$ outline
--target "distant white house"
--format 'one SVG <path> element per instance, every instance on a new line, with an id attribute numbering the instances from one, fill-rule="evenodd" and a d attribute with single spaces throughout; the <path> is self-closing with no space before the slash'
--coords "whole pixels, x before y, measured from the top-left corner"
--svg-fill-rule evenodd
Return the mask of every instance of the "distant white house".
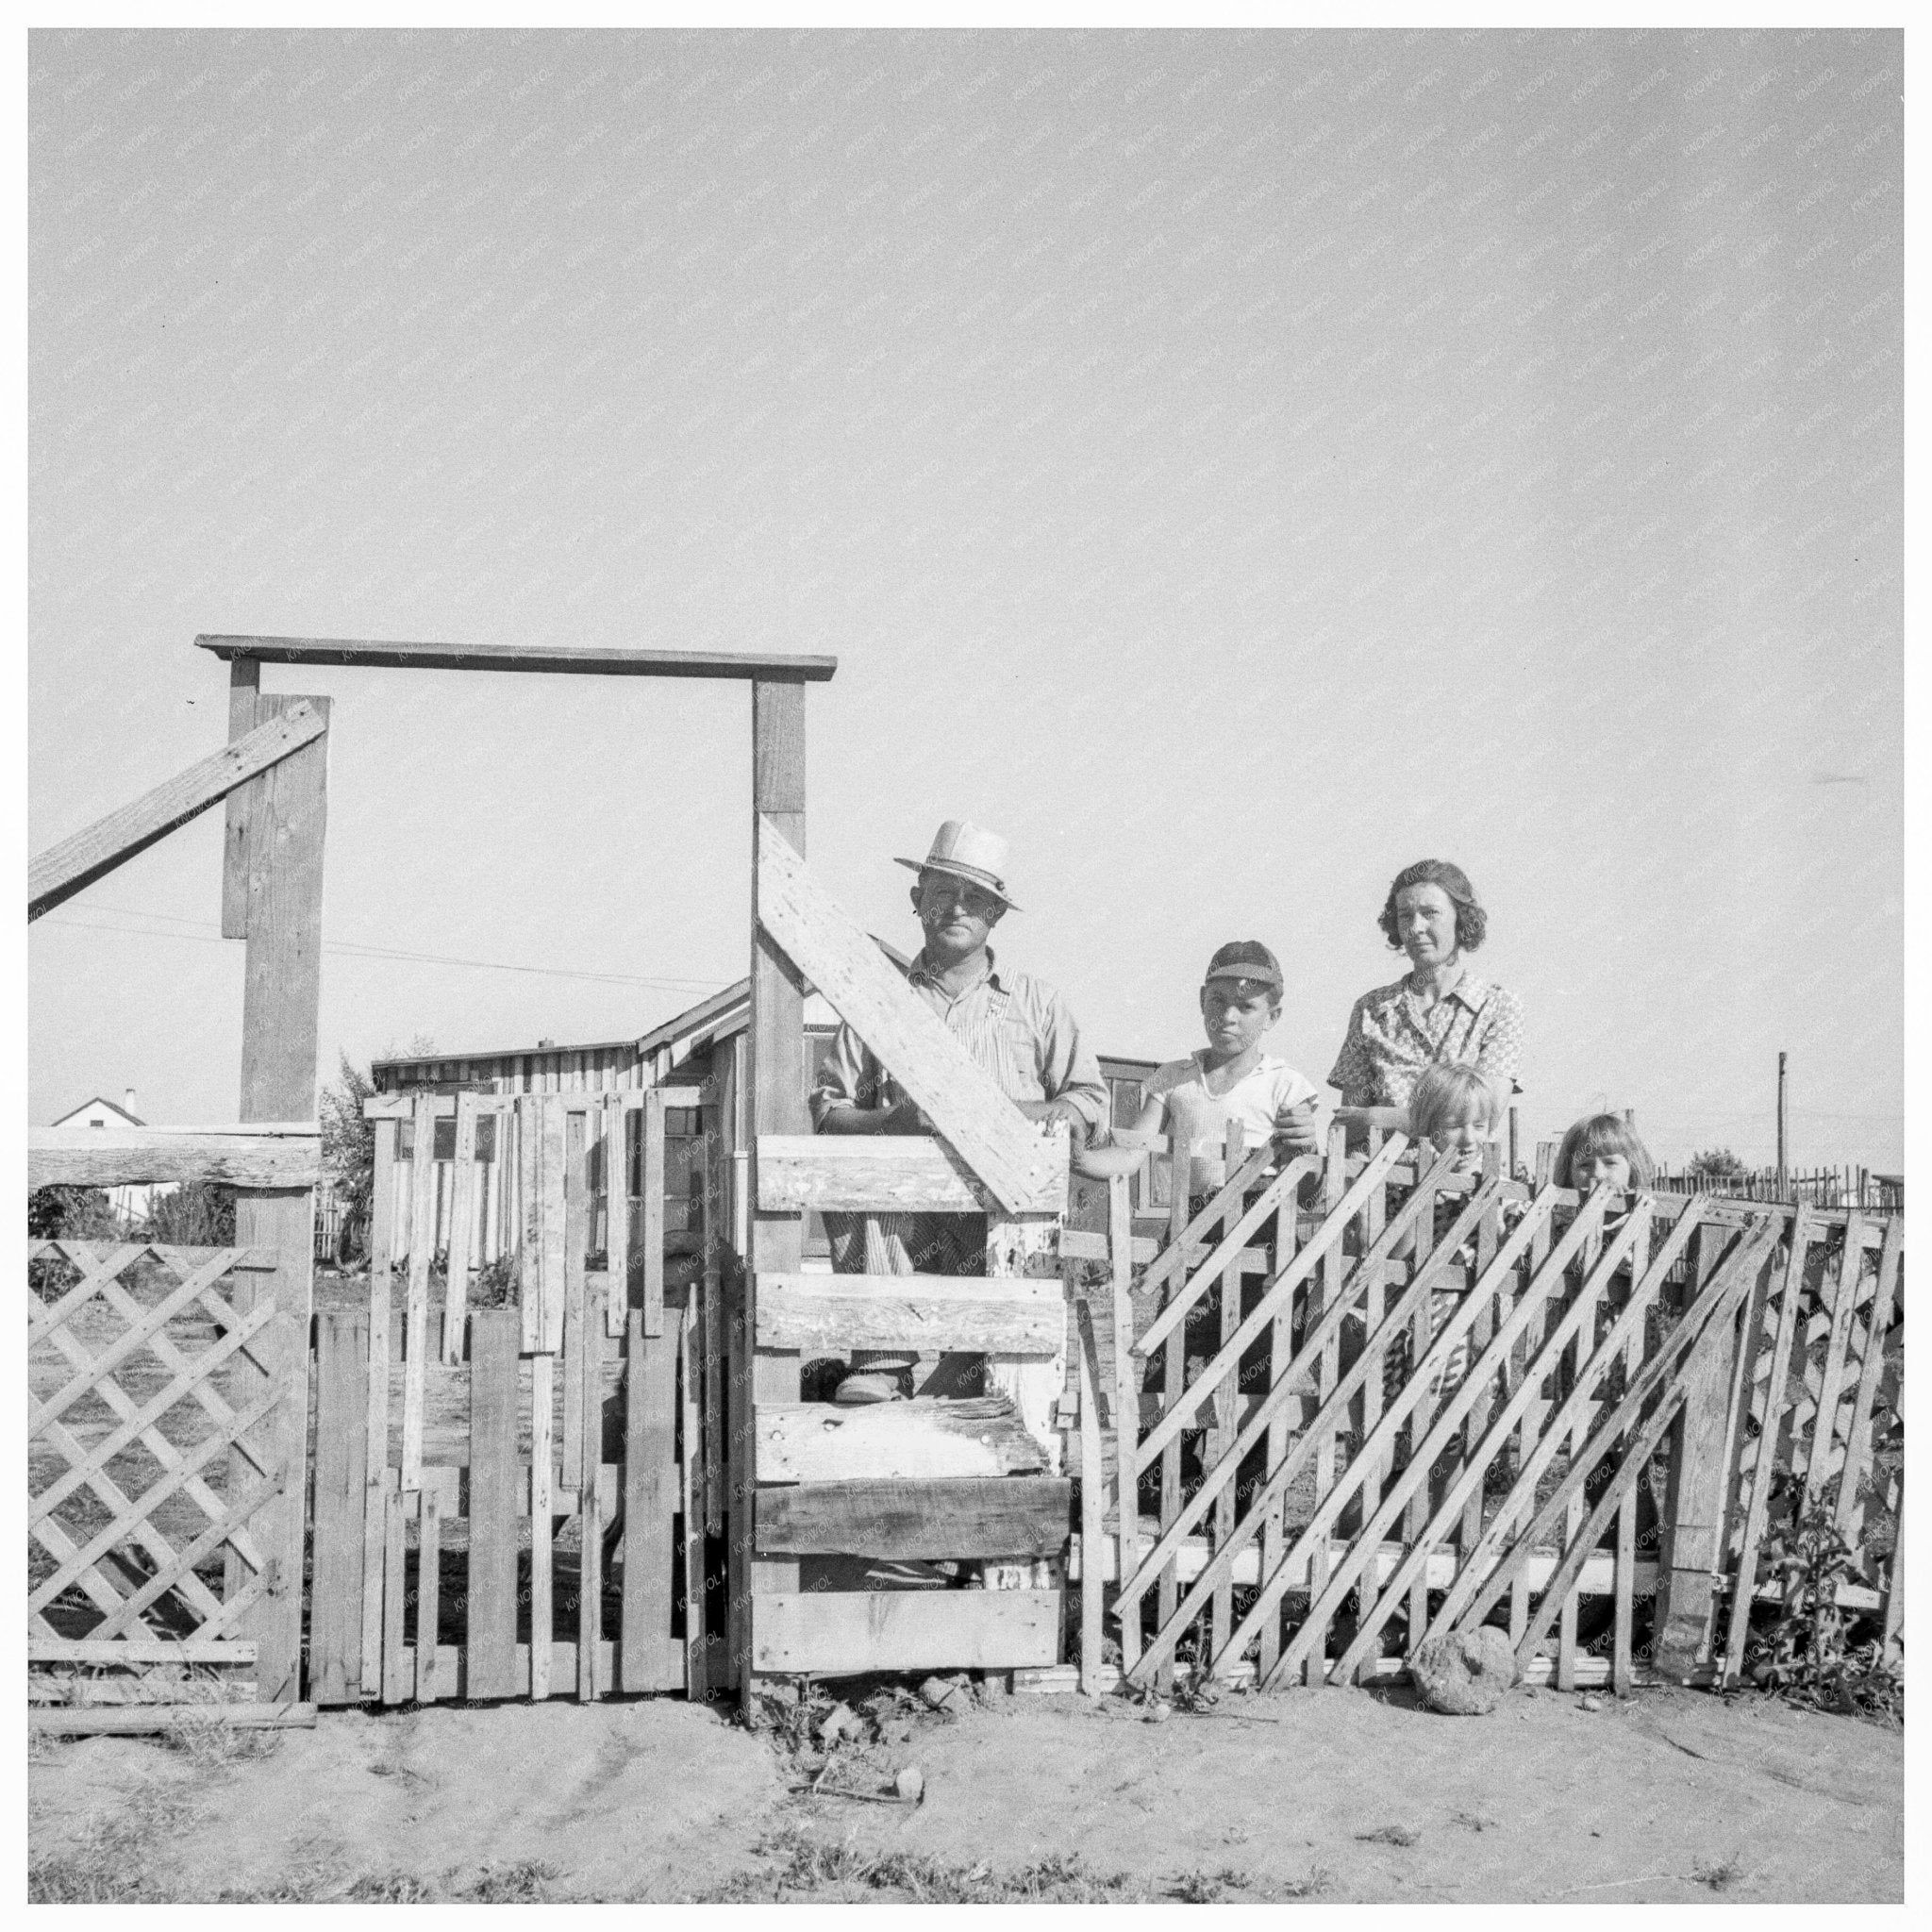
<path id="1" fill-rule="evenodd" d="M 141 1126 L 146 1124 L 135 1112 L 136 1091 L 131 1088 L 125 1090 L 124 1103 L 117 1104 L 102 1096 L 95 1096 L 48 1124 L 52 1130 L 69 1130 L 77 1134 L 92 1128 L 104 1132 L 112 1126 Z M 110 1207 L 117 1217 L 129 1224 L 146 1219 L 157 1197 L 175 1191 L 179 1183 L 154 1183 L 146 1184 L 125 1184 L 107 1191 Z"/>

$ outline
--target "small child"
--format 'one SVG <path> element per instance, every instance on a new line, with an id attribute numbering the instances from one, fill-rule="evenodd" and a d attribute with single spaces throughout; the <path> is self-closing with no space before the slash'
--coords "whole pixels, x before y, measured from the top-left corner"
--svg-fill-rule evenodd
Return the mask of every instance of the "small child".
<path id="1" fill-rule="evenodd" d="M 1418 1077 L 1408 1104 L 1408 1130 L 1412 1139 L 1426 1139 L 1439 1150 L 1456 1154 L 1455 1172 L 1471 1174 L 1481 1169 L 1484 1147 L 1493 1140 L 1501 1110 L 1495 1088 L 1477 1068 L 1457 1061 L 1431 1064 Z"/>
<path id="2" fill-rule="evenodd" d="M 1501 1111 L 1499 1095 L 1486 1075 L 1470 1064 L 1446 1062 L 1430 1065 L 1418 1077 L 1408 1104 L 1408 1131 L 1413 1140 L 1427 1140 L 1436 1150 L 1455 1155 L 1453 1172 L 1474 1175 L 1481 1171 L 1485 1147 L 1493 1141 Z M 1456 1345 L 1431 1381 L 1430 1395 L 1438 1399 L 1460 1384 L 1470 1361 L 1467 1334 Z M 1460 1305 L 1463 1290 L 1441 1286 L 1429 1295 L 1429 1336 L 1438 1333 Z M 1466 1204 L 1466 1195 L 1459 1193 L 1438 1201 L 1431 1243 L 1445 1235 Z M 1391 1392 L 1408 1374 L 1408 1358 L 1393 1345 L 1385 1371 L 1385 1392 Z M 1454 1259 L 1465 1268 L 1474 1264 L 1475 1250 L 1466 1243 Z"/>
<path id="3" fill-rule="evenodd" d="M 1294 1150 L 1319 1146 L 1315 1126 L 1316 1088 L 1307 1078 L 1260 1049 L 1261 1037 L 1279 1020 L 1284 979 L 1274 954 L 1257 940 L 1224 943 L 1212 955 L 1198 998 L 1209 1044 L 1182 1059 L 1162 1065 L 1147 1083 L 1143 1107 L 1129 1138 L 1164 1131 L 1185 1134 L 1190 1149 L 1190 1196 L 1219 1190 L 1225 1180 L 1224 1155 L 1228 1124 L 1241 1124 L 1250 1152 L 1277 1136 Z"/>
<path id="4" fill-rule="evenodd" d="M 1654 1174 L 1654 1162 L 1630 1124 L 1619 1115 L 1605 1111 L 1575 1122 L 1565 1133 L 1555 1162 L 1554 1183 L 1587 1196 L 1596 1185 L 1604 1185 L 1620 1193 L 1650 1187 Z"/>

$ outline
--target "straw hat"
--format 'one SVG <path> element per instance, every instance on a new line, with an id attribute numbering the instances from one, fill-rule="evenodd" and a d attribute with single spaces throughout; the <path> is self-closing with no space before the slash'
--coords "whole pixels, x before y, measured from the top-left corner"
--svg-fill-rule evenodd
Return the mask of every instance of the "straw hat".
<path id="1" fill-rule="evenodd" d="M 948 873 L 986 889 L 1012 911 L 1020 909 L 1009 894 L 1004 874 L 1008 852 L 1008 841 L 967 821 L 944 821 L 924 860 L 900 858 L 894 861 L 917 873 L 933 870 Z"/>

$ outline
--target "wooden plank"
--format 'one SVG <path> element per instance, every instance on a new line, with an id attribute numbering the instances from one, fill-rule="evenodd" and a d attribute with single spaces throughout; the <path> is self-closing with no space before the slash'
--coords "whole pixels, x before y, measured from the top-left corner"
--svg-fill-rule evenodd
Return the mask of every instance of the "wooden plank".
<path id="1" fill-rule="evenodd" d="M 705 1111 L 707 1162 L 703 1222 L 705 1241 L 700 1293 L 702 1372 L 699 1426 L 702 1447 L 702 1483 L 706 1536 L 722 1536 L 725 1481 L 724 1450 L 726 1432 L 723 1388 L 724 1361 L 724 1281 L 733 1232 L 727 1193 L 733 1162 L 727 1150 L 726 1134 L 736 1117 L 730 1108 L 715 1103 Z M 731 1057 L 726 1055 L 725 1080 L 729 1081 Z"/>
<path id="2" fill-rule="evenodd" d="M 736 1141 L 754 1151 L 742 1201 L 747 1239 L 739 1248 L 751 1271 L 797 1272 L 803 1257 L 800 1213 L 767 1202 L 764 1142 L 771 1136 L 806 1137 L 808 1126 L 805 1099 L 809 1065 L 803 1027 L 803 978 L 764 924 L 761 906 L 763 871 L 755 858 L 743 1134 Z M 759 1597 L 796 1592 L 800 1578 L 796 1562 L 753 1556 L 751 1511 L 754 1405 L 770 1402 L 797 1403 L 801 1390 L 798 1354 L 756 1347 L 756 1283 L 748 1272 L 741 1282 L 742 1331 L 736 1335 L 733 1384 L 737 1418 L 734 1513 L 726 1528 L 734 1554 L 733 1671 L 741 1696 L 748 1706 L 756 1690 L 753 1657 Z M 800 855 L 806 851 L 805 691 L 802 684 L 757 682 L 752 690 L 753 852 L 772 839 Z"/>
<path id="3" fill-rule="evenodd" d="M 239 1118 L 242 1123 L 308 1121 L 316 1118 L 327 748 L 325 731 L 258 774 L 245 789 L 249 830 Z M 261 1302 L 274 1304 L 276 1316 L 249 1348 L 252 1364 L 238 1364 L 232 1394 L 245 1405 L 264 1383 L 280 1377 L 287 1391 L 277 1409 L 229 1457 L 229 1495 L 240 1495 L 257 1469 L 276 1471 L 280 1487 L 252 1521 L 268 1563 L 254 1600 L 234 1618 L 233 1630 L 262 1644 L 257 1680 L 264 1699 L 292 1703 L 300 1692 L 305 1557 L 307 1390 L 314 1255 L 314 1191 L 304 1188 L 236 1191 L 236 1244 L 276 1251 L 275 1270 L 237 1275 L 231 1296 L 237 1314 L 247 1315 Z M 326 724 L 329 700 L 279 694 L 257 697 L 261 721 L 307 707 Z M 225 1593 L 231 1604 L 246 1588 L 232 1543 L 225 1555 Z"/>
<path id="4" fill-rule="evenodd" d="M 630 1296 L 631 1243 L 627 1143 L 627 1120 L 621 1094 L 612 1093 L 606 1099 L 603 1145 L 607 1221 L 606 1252 L 610 1289 L 606 1300 L 607 1333 L 613 1338 L 624 1335 Z"/>
<path id="5" fill-rule="evenodd" d="M 221 937 L 232 940 L 246 939 L 249 855 L 247 845 L 250 813 L 246 791 L 238 791 L 227 797 L 224 842 Z M 229 700 L 228 739 L 232 744 L 245 738 L 257 726 L 259 663 L 239 655 L 229 660 Z"/>
<path id="6" fill-rule="evenodd" d="M 26 1646 L 28 1664 L 70 1663 L 133 1666 L 144 1664 L 203 1664 L 212 1666 L 251 1666 L 257 1661 L 258 1646 L 248 1640 L 194 1638 L 172 1639 L 61 1640 L 29 1636 Z"/>
<path id="7" fill-rule="evenodd" d="M 549 647 L 205 634 L 195 638 L 196 645 L 223 659 L 327 666 L 730 679 L 776 682 L 826 682 L 837 673 L 837 657 L 778 653 L 737 653 L 632 648 Z"/>
<path id="8" fill-rule="evenodd" d="M 381 1701 L 386 1704 L 403 1703 L 413 1690 L 413 1675 L 407 1671 L 404 1645 L 407 1597 L 406 1506 L 420 1501 L 420 1492 L 405 1498 L 392 1482 L 386 1487 L 383 1581 L 383 1614 L 381 1668 Z"/>
<path id="9" fill-rule="evenodd" d="M 216 1705 L 201 1702 L 184 1705 L 97 1706 L 49 1705 L 30 1707 L 27 1715 L 28 1732 L 54 1735 L 140 1735 L 159 1732 L 184 1725 L 205 1725 L 215 1709 L 225 1724 L 241 1729 L 312 1727 L 318 1716 L 315 1704 L 260 1702 Z"/>
<path id="10" fill-rule="evenodd" d="M 1804 1474 L 1803 1505 L 1806 1510 L 1823 1491 L 1838 1424 L 1844 1368 L 1862 1273 L 1862 1253 L 1859 1240 L 1857 1209 L 1853 1210 L 1840 1249 L 1835 1276 L 1831 1324 L 1816 1403 L 1811 1449 Z"/>
<path id="11" fill-rule="evenodd" d="M 1727 1319 L 1723 1334 L 1713 1334 L 1684 1369 L 1684 1407 L 1671 1433 L 1672 1450 L 1653 1647 L 1654 1669 L 1666 1679 L 1682 1682 L 1709 1659 L 1711 1611 L 1724 1544 L 1724 1510 L 1729 1473 L 1725 1436 L 1736 1341 Z M 1698 1294 L 1709 1293 L 1724 1243 L 1720 1230 L 1701 1226 L 1696 1237 Z"/>
<path id="12" fill-rule="evenodd" d="M 627 1327 L 625 1536 L 620 1661 L 622 1690 L 631 1693 L 679 1688 L 684 1678 L 684 1657 L 671 1636 L 673 1583 L 674 1518 L 679 1500 L 675 1447 L 676 1351 L 673 1338 L 644 1336 L 641 1308 L 630 1311 Z"/>
<path id="13" fill-rule="evenodd" d="M 442 1693 L 436 1671 L 441 1596 L 441 1572 L 440 1556 L 441 1504 L 440 1491 L 433 1487 L 423 1491 L 421 1503 L 416 1606 L 416 1655 L 415 1697 L 420 1704 L 436 1701 Z"/>
<path id="14" fill-rule="evenodd" d="M 1041 1133 L 910 988 L 865 931 L 820 885 L 780 830 L 761 817 L 758 843 L 758 921 L 797 967 L 862 1039 L 1007 1213 L 1058 1212 L 1065 1203 L 1066 1169 L 1043 1154 Z"/>
<path id="15" fill-rule="evenodd" d="M 372 1698 L 379 1693 L 382 1638 L 381 1585 L 386 1527 L 391 1361 L 391 1283 L 392 1268 L 398 1124 L 393 1119 L 376 1122 L 372 1199 L 368 1385 L 365 1406 L 365 1485 L 362 1628 L 359 1647 L 365 1672 L 361 1695 Z"/>
<path id="16" fill-rule="evenodd" d="M 808 1209 L 828 1211 L 984 1213 L 998 1208 L 960 1158 L 940 1141 L 923 1137 L 824 1137 L 768 1134 L 758 1136 L 757 1202 L 759 1213 L 794 1213 Z"/>
<path id="17" fill-rule="evenodd" d="M 468 1604 L 467 1641 L 469 1694 L 480 1697 L 513 1697 L 522 1687 L 514 1673 L 517 1624 L 518 1492 L 520 1489 L 517 1441 L 519 1316 L 514 1309 L 479 1309 L 471 1317 Z"/>
<path id="18" fill-rule="evenodd" d="M 478 1211 L 477 1166 L 475 1155 L 478 1112 L 475 1093 L 465 1092 L 457 1096 L 450 1231 L 447 1253 L 446 1280 L 441 1357 L 452 1366 L 462 1359 L 470 1271 L 475 1254 Z"/>
<path id="19" fill-rule="evenodd" d="M 652 1341 L 663 1336 L 665 1139 L 663 1096 L 656 1090 L 646 1092 L 641 1135 L 641 1218 L 643 1333 Z"/>
<path id="20" fill-rule="evenodd" d="M 697 1307 L 689 1299 L 678 1316 L 679 1467 L 683 1582 L 685 1690 L 688 1700 L 703 1703 L 708 1695 L 703 1514 L 698 1493 L 702 1457 L 699 1450 L 700 1337 Z"/>
<path id="21" fill-rule="evenodd" d="M 324 1310 L 318 1315 L 316 1377 L 317 1451 L 314 1462 L 313 1554 L 309 1679 L 317 1703 L 335 1706 L 354 1702 L 360 1689 L 367 1437 L 369 1318 L 364 1310 Z"/>
<path id="22" fill-rule="evenodd" d="M 1871 1462 L 1872 1412 L 1883 1365 L 1884 1343 L 1896 1291 L 1904 1232 L 1903 1216 L 1892 1216 L 1888 1220 L 1868 1322 L 1865 1349 L 1855 1394 L 1847 1445 L 1834 1513 L 1839 1528 L 1855 1550 L 1863 1547 L 1858 1501 L 1859 1485 Z"/>
<path id="23" fill-rule="evenodd" d="M 796 1349 L 807 1355 L 841 1355 L 848 1348 L 914 1348 L 923 1353 L 952 1351 L 1053 1357 L 1064 1347 L 1065 1300 L 1058 1282 L 1020 1277 L 876 1276 L 776 1273 L 758 1276 L 758 1338 L 759 1345 Z"/>
<path id="24" fill-rule="evenodd" d="M 1591 1353 L 1594 1307 L 1603 1293 L 1595 1274 L 1602 1244 L 1600 1232 L 1591 1234 L 1585 1243 L 1580 1263 L 1583 1278 L 1577 1305 L 1590 1308 L 1565 1358 L 1566 1378 L 1574 1383 L 1579 1369 Z M 1574 1690 L 1578 1656 L 1579 1600 L 1574 1590 L 1566 1595 L 1559 1608 L 1556 1684 L 1560 1690 Z M 1570 1503 L 1562 1538 L 1566 1549 L 1580 1531 L 1585 1513 L 1585 1499 L 1580 1486 Z M 1588 1434 L 1591 1412 L 1588 1407 L 1582 1409 L 1568 1444 L 1567 1455 L 1573 1462 Z M 1416 1607 L 1415 1627 L 1424 1627 L 1427 1612 L 1425 1594 Z"/>
<path id="25" fill-rule="evenodd" d="M 114 1127 L 89 1130 L 86 1141 L 74 1129 L 31 1129 L 28 1135 L 28 1189 L 56 1185 L 101 1187 L 200 1181 L 271 1189 L 303 1189 L 314 1186 L 320 1176 L 320 1131 L 310 1123 L 298 1129 L 277 1123 L 265 1128 Z"/>
<path id="26" fill-rule="evenodd" d="M 420 1102 L 416 1113 L 410 1171 L 411 1212 L 406 1310 L 404 1431 L 400 1483 L 405 1493 L 421 1489 L 425 1376 L 429 1354 L 428 1330 L 429 1280 L 435 1249 L 435 1208 L 434 1114 Z"/>
<path id="27" fill-rule="evenodd" d="M 666 1108 L 694 1108 L 709 1104 L 713 1096 L 709 1085 L 672 1084 L 656 1089 L 591 1090 L 562 1096 L 566 1109 L 582 1113 L 614 1105 L 627 1112 L 641 1110 L 647 1090 L 661 1091 Z M 411 1119 L 420 1090 L 371 1095 L 361 1105 L 364 1119 Z M 479 1113 L 503 1118 L 513 1112 L 524 1091 L 537 1092 L 535 1086 L 516 1092 L 475 1092 Z M 457 1111 L 458 1093 L 441 1092 L 429 1095 L 439 1119 L 452 1119 Z M 476 1055 L 464 1058 L 485 1059 L 513 1058 L 506 1055 Z"/>
<path id="28" fill-rule="evenodd" d="M 752 1665 L 758 1673 L 835 1675 L 878 1671 L 1007 1669 L 1057 1663 L 1062 1593 L 1056 1591 L 875 1591 L 774 1593 L 758 1597 Z"/>
<path id="29" fill-rule="evenodd" d="M 1118 1575 L 1124 1576 L 1133 1567 L 1138 1531 L 1137 1460 L 1141 1387 L 1145 1369 L 1133 1352 L 1135 1331 L 1132 1300 L 1131 1180 L 1120 1174 L 1108 1180 L 1108 1232 L 1110 1304 L 1114 1348 L 1115 1511 Z M 1131 1668 L 1139 1657 L 1141 1619 L 1137 1603 L 1119 1617 L 1119 1638 L 1124 1668 Z"/>
<path id="30" fill-rule="evenodd" d="M 585 1326 L 585 1257 L 590 1236 L 589 1158 L 585 1115 L 572 1111 L 564 1118 L 564 1242 L 563 1264 L 564 1324 L 561 1356 L 563 1402 L 561 1437 L 562 1484 L 567 1491 L 575 1491 L 582 1480 L 583 1457 Z"/>
<path id="31" fill-rule="evenodd" d="M 1060 1554 L 1068 1544 L 1072 1485 L 1065 1477 L 1033 1476 L 834 1480 L 759 1488 L 756 1493 L 756 1546 L 760 1554 L 793 1556 L 841 1554 L 890 1560 L 1026 1559 Z"/>
<path id="32" fill-rule="evenodd" d="M 1901 1470 L 1895 1541 L 1887 1577 L 1881 1637 L 1881 1656 L 1886 1662 L 1895 1664 L 1900 1660 L 1905 1610 L 1905 1582 L 1903 1561 L 1906 1541 L 1904 1474 Z"/>
<path id="33" fill-rule="evenodd" d="M 540 1353 L 531 1358 L 532 1447 L 530 1501 L 532 1570 L 531 1580 L 530 1696 L 539 1700 L 549 1696 L 554 1637 L 553 1564 L 555 1526 L 552 1507 L 554 1474 L 553 1387 L 555 1356 Z"/>
<path id="34" fill-rule="evenodd" d="M 602 1630 L 602 1521 L 597 1476 L 603 1466 L 603 1379 L 601 1372 L 605 1331 L 602 1289 L 587 1284 L 579 1314 L 581 1340 L 578 1355 L 579 1392 L 577 1401 L 580 1542 L 578 1644 L 578 1694 L 581 1701 L 591 1702 L 599 1695 L 597 1661 Z"/>
<path id="35" fill-rule="evenodd" d="M 325 735 L 328 727 L 325 703 L 300 699 L 234 742 L 203 758 L 148 792 L 42 852 L 29 864 L 27 917 L 30 923 L 84 890 L 230 793 Z"/>
<path id="36" fill-rule="evenodd" d="M 1024 1427 L 1012 1403 L 1002 1396 L 964 1399 L 921 1398 L 849 1408 L 828 1404 L 757 1404 L 754 1419 L 756 1478 L 759 1483 L 1032 1474 L 1047 1468 L 1047 1451 Z"/>
<path id="37" fill-rule="evenodd" d="M 528 1351 L 534 1354 L 556 1356 L 561 1353 L 568 1289 L 566 1264 L 568 1214 L 566 1188 L 566 1109 L 560 1096 L 546 1094 L 537 1103 L 539 1175 L 537 1191 L 541 1231 L 539 1251 L 537 1335 Z"/>
<path id="38" fill-rule="evenodd" d="M 1081 1442 L 1081 1517 L 1083 1546 L 1098 1554 L 1102 1541 L 1105 1481 L 1100 1414 L 1098 1348 L 1091 1309 L 1084 1305 L 1078 1309 L 1079 1390 L 1079 1424 Z M 1098 1560 L 1081 1585 L 1079 1656 L 1082 1690 L 1091 1697 L 1099 1697 L 1099 1672 L 1104 1660 L 1104 1589 Z M 1022 1488 L 1022 1484 L 1001 1484 L 1001 1488 Z"/>

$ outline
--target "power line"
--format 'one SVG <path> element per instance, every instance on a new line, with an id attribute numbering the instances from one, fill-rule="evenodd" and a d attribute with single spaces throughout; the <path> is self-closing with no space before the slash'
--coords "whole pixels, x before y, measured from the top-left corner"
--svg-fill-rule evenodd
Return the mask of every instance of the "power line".
<path id="1" fill-rule="evenodd" d="M 469 958 L 369 945 L 359 942 L 325 941 L 323 952 L 354 958 L 381 958 L 485 970 L 502 971 L 601 983 L 708 993 L 723 990 L 724 982 L 687 980 Z M 139 918 L 167 921 L 181 926 L 199 926 L 204 930 L 158 931 L 144 927 L 79 919 L 69 916 L 48 915 L 47 924 L 145 937 L 161 937 L 225 944 L 218 931 L 207 929 L 210 923 L 168 914 L 108 907 L 100 908 Z"/>

